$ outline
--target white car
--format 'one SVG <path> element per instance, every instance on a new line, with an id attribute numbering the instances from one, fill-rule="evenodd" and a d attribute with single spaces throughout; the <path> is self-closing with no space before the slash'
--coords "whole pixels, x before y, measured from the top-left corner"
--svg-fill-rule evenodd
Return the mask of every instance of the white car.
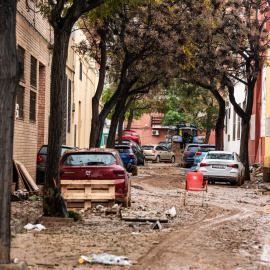
<path id="1" fill-rule="evenodd" d="M 244 165 L 241 161 L 239 157 L 235 152 L 223 151 L 209 151 L 205 156 L 197 168 L 197 172 L 203 172 L 204 180 L 208 180 L 213 183 L 218 182 L 230 182 L 233 184 L 242 185 L 244 181 L 244 174 L 245 170 Z"/>

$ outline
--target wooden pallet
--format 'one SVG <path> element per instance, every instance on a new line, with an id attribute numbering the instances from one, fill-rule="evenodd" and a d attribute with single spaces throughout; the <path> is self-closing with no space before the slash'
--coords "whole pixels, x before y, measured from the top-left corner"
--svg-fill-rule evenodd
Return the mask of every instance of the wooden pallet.
<path id="1" fill-rule="evenodd" d="M 115 204 L 115 180 L 61 180 L 61 192 L 64 199 L 67 205 L 67 210 L 75 210 L 82 209 L 86 210 L 89 208 L 97 206 L 99 204 L 104 206 L 111 207 Z"/>

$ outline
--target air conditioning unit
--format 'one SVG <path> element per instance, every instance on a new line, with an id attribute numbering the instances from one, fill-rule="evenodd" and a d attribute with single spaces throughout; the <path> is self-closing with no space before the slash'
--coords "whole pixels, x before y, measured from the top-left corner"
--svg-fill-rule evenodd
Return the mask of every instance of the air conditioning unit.
<path id="1" fill-rule="evenodd" d="M 156 136 L 159 135 L 159 130 L 152 130 L 152 135 Z"/>

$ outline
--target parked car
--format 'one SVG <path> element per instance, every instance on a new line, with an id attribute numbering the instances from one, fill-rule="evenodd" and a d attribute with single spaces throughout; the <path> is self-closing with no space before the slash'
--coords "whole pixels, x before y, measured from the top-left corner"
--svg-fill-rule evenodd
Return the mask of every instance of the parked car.
<path id="1" fill-rule="evenodd" d="M 125 140 L 131 140 L 135 142 L 140 145 L 141 143 L 140 137 L 138 133 L 135 132 L 137 131 L 131 130 L 123 130 L 122 135 L 122 139 Z M 118 134 L 116 137 L 116 140 L 118 140 Z"/>
<path id="2" fill-rule="evenodd" d="M 160 145 L 151 144 L 147 145 L 143 145 L 142 148 L 142 149 L 146 158 L 146 160 L 151 160 L 154 162 L 166 161 L 169 162 L 174 163 L 175 161 L 175 157 L 174 153 L 164 146 Z"/>
<path id="3" fill-rule="evenodd" d="M 116 202 L 123 203 L 125 207 L 131 206 L 131 183 L 120 156 L 116 149 L 103 149 L 99 148 L 90 150 L 82 149 L 72 149 L 65 152 L 61 158 L 60 165 L 60 185 L 62 180 L 115 180 L 115 190 Z"/>
<path id="4" fill-rule="evenodd" d="M 125 167 L 127 171 L 132 173 L 132 175 L 137 175 L 138 171 L 137 164 L 137 158 L 134 153 L 131 146 L 129 145 L 116 145 L 115 148 L 119 153 Z"/>
<path id="5" fill-rule="evenodd" d="M 126 145 L 130 145 L 131 146 L 133 151 L 137 158 L 137 165 L 141 165 L 145 166 L 146 162 L 146 159 L 142 149 L 141 148 L 137 143 L 131 140 L 124 140 L 123 139 L 122 144 Z M 118 141 L 115 141 L 115 145 L 118 145 Z"/>
<path id="6" fill-rule="evenodd" d="M 36 177 L 36 182 L 39 184 L 44 183 L 44 177 L 45 173 L 46 161 L 47 151 L 48 145 L 43 145 L 40 149 L 37 155 L 37 160 Z M 62 145 L 61 150 L 61 155 L 67 150 L 74 148 L 76 147 L 70 146 Z"/>
<path id="7" fill-rule="evenodd" d="M 168 143 L 164 142 L 160 142 L 157 144 L 162 145 L 164 146 L 170 150 L 171 150 L 171 144 L 169 141 Z"/>
<path id="8" fill-rule="evenodd" d="M 183 152 L 182 161 L 182 165 L 185 169 L 188 166 L 192 166 L 194 163 L 194 159 L 195 153 L 196 153 L 199 146 L 199 144 L 187 144 Z"/>
<path id="9" fill-rule="evenodd" d="M 211 144 L 200 144 L 195 154 L 194 160 L 194 164 L 199 164 L 202 160 L 203 159 L 207 152 L 211 151 L 215 151 L 215 145 Z"/>
<path id="10" fill-rule="evenodd" d="M 245 170 L 244 165 L 241 161 L 239 157 L 235 152 L 223 151 L 209 151 L 205 156 L 199 165 L 197 169 L 198 172 L 203 172 L 204 180 L 208 180 L 214 183 L 217 181 L 230 182 L 233 184 L 242 185 L 244 181 L 244 174 Z"/>

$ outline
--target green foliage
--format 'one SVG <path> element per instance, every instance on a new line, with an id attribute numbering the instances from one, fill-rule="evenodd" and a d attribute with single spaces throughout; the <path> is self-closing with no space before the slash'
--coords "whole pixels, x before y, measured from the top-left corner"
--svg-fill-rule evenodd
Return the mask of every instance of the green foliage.
<path id="1" fill-rule="evenodd" d="M 219 108 L 216 102 L 214 102 L 214 98 L 211 92 L 192 84 L 185 83 L 180 79 L 175 79 L 171 86 L 166 90 L 167 94 L 164 103 L 163 107 L 166 108 L 165 115 L 163 123 L 165 125 L 172 125 L 184 121 L 193 124 L 197 124 L 205 130 L 210 130 L 215 129 L 215 125 L 218 117 Z"/>
<path id="2" fill-rule="evenodd" d="M 165 126 L 175 125 L 181 122 L 186 122 L 187 120 L 185 113 L 180 113 L 177 111 L 173 110 L 169 110 L 165 115 L 165 117 L 163 119 L 162 124 Z"/>

